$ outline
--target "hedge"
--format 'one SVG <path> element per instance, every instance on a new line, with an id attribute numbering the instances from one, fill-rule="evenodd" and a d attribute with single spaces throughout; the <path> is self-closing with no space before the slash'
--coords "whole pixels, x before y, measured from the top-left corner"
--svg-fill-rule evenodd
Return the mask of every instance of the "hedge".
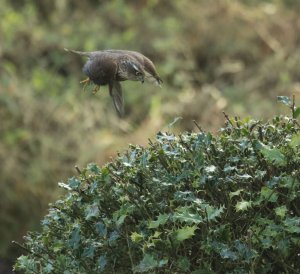
<path id="1" fill-rule="evenodd" d="M 169 273 L 300 273 L 299 247 L 300 243 L 300 127 L 296 119 L 300 112 L 286 96 L 278 98 L 292 109 L 292 117 L 278 116 L 267 122 L 250 119 L 229 118 L 225 113 L 226 123 L 216 136 L 199 129 L 197 133 L 184 133 L 177 136 L 173 134 L 159 132 L 155 141 L 149 141 L 147 148 L 131 145 L 126 153 L 121 154 L 113 161 L 102 167 L 92 164 L 81 170 L 76 168 L 80 174 L 59 185 L 67 190 L 67 194 L 50 206 L 49 213 L 42 221 L 42 231 L 28 233 L 23 244 L 18 244 L 26 253 L 18 258 L 14 269 L 32 273 Z"/>

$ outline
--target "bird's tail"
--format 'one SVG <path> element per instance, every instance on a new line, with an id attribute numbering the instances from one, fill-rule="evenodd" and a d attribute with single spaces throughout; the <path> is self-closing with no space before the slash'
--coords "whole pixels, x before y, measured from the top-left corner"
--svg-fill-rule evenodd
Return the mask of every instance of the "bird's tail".
<path id="1" fill-rule="evenodd" d="M 91 57 L 90 56 L 91 53 L 89 52 L 85 52 L 73 50 L 65 48 L 63 49 L 68 52 L 69 52 L 83 56 Z"/>

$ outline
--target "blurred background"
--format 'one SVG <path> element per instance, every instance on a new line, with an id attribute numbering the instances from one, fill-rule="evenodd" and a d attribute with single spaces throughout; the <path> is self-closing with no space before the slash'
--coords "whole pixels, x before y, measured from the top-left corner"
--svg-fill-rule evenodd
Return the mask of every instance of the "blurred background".
<path id="1" fill-rule="evenodd" d="M 144 145 L 161 129 L 175 132 L 196 130 L 193 119 L 204 129 L 216 132 L 224 121 L 222 111 L 232 115 L 265 119 L 283 111 L 276 101 L 276 96 L 295 94 L 299 99 L 300 87 L 300 3 L 296 0 L 276 0 L 272 1 L 254 0 L 243 1 L 227 0 L 204 1 L 200 0 L 171 1 L 147 0 L 85 0 L 2 0 L 0 7 L 0 211 L 0 273 L 9 273 L 7 268 L 22 251 L 11 244 L 12 240 L 21 241 L 27 230 L 39 230 L 40 219 L 47 213 L 48 203 L 57 199 L 62 194 L 56 184 L 75 174 L 74 166 L 84 167 L 90 162 L 104 164 L 127 147 L 129 143 Z M 105 49 L 126 49 L 139 51 L 153 60 L 164 83 L 161 89 L 153 85 L 127 81 L 122 84 L 126 102 L 126 116 L 121 121 L 117 116 L 105 86 L 94 96 L 90 90 L 83 92 L 79 82 L 85 78 L 81 70 L 84 58 L 64 52 L 63 47 L 79 50 L 90 51 Z M 183 117 L 171 128 L 167 127 L 176 117 Z"/>

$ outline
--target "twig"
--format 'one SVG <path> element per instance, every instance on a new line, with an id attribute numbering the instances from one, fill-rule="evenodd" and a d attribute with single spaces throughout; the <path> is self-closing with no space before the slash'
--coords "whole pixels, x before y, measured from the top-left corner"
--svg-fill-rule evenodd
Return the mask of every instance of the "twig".
<path id="1" fill-rule="evenodd" d="M 293 93 L 292 99 L 292 103 L 290 107 L 292 111 L 292 113 L 293 123 L 299 127 L 300 127 L 300 125 L 297 120 L 295 116 L 295 109 L 296 111 L 295 102 L 295 96 Z"/>
<path id="2" fill-rule="evenodd" d="M 80 176 L 82 173 L 78 166 L 76 164 L 75 168 L 76 170 L 79 174 Z"/>
<path id="3" fill-rule="evenodd" d="M 200 127 L 197 122 L 195 121 L 197 120 L 193 120 L 193 122 L 199 130 L 200 132 L 204 132 L 202 128 L 201 129 L 201 125 Z"/>
<path id="4" fill-rule="evenodd" d="M 32 254 L 32 251 L 27 248 L 19 243 L 15 241 L 12 241 L 12 243 L 16 245 L 27 252 L 31 254 Z"/>
<path id="5" fill-rule="evenodd" d="M 206 221 L 207 229 L 209 232 L 209 222 L 208 215 L 206 207 L 205 208 L 205 213 Z"/>
<path id="6" fill-rule="evenodd" d="M 133 261 L 131 252 L 128 238 L 127 226 L 125 224 L 126 238 L 128 248 L 128 252 L 131 264 L 132 270 L 134 270 L 134 263 Z"/>
<path id="7" fill-rule="evenodd" d="M 224 112 L 222 112 L 227 122 L 234 128 L 235 127 L 233 123 L 231 121 L 228 115 L 223 111 Z"/>
<path id="8" fill-rule="evenodd" d="M 292 116 L 294 120 L 295 118 L 295 96 L 293 93 L 292 100 L 292 106 L 291 104 Z"/>
<path id="9" fill-rule="evenodd" d="M 240 128 L 239 119 L 237 116 L 234 117 L 237 127 Z"/>
<path id="10" fill-rule="evenodd" d="M 263 141 L 263 135 L 262 128 L 260 125 L 258 128 L 259 137 L 260 141 Z"/>

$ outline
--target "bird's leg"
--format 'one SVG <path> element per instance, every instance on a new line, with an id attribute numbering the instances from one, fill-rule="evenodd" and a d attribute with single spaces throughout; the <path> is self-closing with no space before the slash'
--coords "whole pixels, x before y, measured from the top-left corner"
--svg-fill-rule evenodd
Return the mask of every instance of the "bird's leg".
<path id="1" fill-rule="evenodd" d="M 96 85 L 93 90 L 93 94 L 96 94 L 100 89 L 100 85 Z"/>
<path id="2" fill-rule="evenodd" d="M 87 78 L 84 80 L 80 81 L 80 84 L 84 84 L 83 89 L 84 92 L 86 88 L 86 86 L 90 84 L 90 80 L 91 79 Z"/>

